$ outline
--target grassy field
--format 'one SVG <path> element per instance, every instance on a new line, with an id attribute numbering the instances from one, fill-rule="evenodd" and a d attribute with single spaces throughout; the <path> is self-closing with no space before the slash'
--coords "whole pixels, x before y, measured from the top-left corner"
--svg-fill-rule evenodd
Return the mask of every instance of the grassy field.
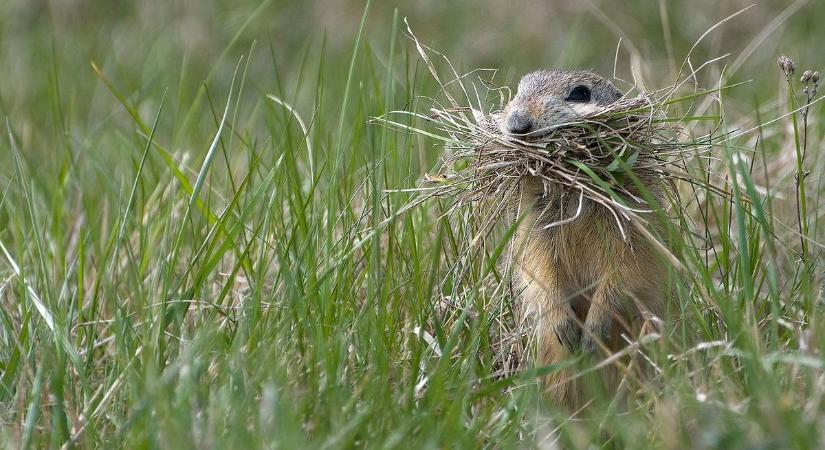
<path id="1" fill-rule="evenodd" d="M 352 1 L 207 1 L 7 0 L 0 5 L 0 445 L 9 448 L 555 448 L 825 448 L 825 326 L 822 321 L 822 267 L 825 244 L 822 103 L 810 105 L 799 79 L 804 70 L 825 69 L 822 44 L 825 2 L 764 2 L 714 26 L 749 4 L 734 2 L 513 2 L 426 2 L 366 5 Z M 653 89 L 672 85 L 687 54 L 697 74 L 691 85 L 709 89 L 738 85 L 671 108 L 696 137 L 716 129 L 712 157 L 688 162 L 699 173 L 708 165 L 716 176 L 699 186 L 679 186 L 683 208 L 674 218 L 672 252 L 683 280 L 663 335 L 637 348 L 645 378 L 628 371 L 626 407 L 601 398 L 581 420 L 542 402 L 536 380 L 544 370 L 528 366 L 502 377 L 513 364 L 513 306 L 496 261 L 507 244 L 506 226 L 467 251 L 478 225 L 467 212 L 443 216 L 450 201 L 433 199 L 409 209 L 419 177 L 436 165 L 442 150 L 438 140 L 390 130 L 369 120 L 393 110 L 425 111 L 441 94 L 404 32 L 405 16 L 421 40 L 446 54 L 464 73 L 479 67 L 499 68 L 498 83 L 513 85 L 520 74 L 541 67 L 591 68 Z M 775 61 L 781 53 L 795 58 L 797 69 L 787 80 Z M 708 194 L 710 183 L 729 191 L 730 200 Z"/>

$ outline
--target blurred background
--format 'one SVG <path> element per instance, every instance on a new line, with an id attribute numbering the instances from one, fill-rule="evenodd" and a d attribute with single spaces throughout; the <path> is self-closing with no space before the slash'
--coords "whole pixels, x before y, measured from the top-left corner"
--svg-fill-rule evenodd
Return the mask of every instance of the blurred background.
<path id="1" fill-rule="evenodd" d="M 324 48 L 328 89 L 343 82 L 365 2 L 348 0 L 265 1 L 169 0 L 121 1 L 111 0 L 5 0 L 0 3 L 0 113 L 11 118 L 24 139 L 31 139 L 55 126 L 47 113 L 57 101 L 72 117 L 63 117 L 64 128 L 83 133 L 73 125 L 102 124 L 113 112 L 113 100 L 89 65 L 93 61 L 140 106 L 145 92 L 154 95 L 166 87 L 177 105 L 188 105 L 204 82 L 224 93 L 240 55 L 248 54 L 255 40 L 246 94 L 258 98 L 274 89 L 276 70 L 288 88 L 297 78 L 302 61 L 315 62 Z M 512 82 L 520 73 L 542 67 L 590 68 L 610 75 L 620 38 L 617 75 L 630 80 L 631 53 L 639 55 L 645 83 L 650 88 L 665 86 L 673 80 L 673 72 L 696 40 L 718 21 L 753 4 L 752 0 L 636 1 L 523 0 L 510 2 L 425 0 L 413 2 L 373 2 L 366 21 L 366 39 L 371 51 L 384 56 L 389 45 L 393 13 L 397 9 L 400 18 L 406 17 L 419 39 L 442 52 L 463 69 L 481 67 L 502 69 L 504 80 Z M 781 52 L 793 57 L 802 69 L 823 67 L 825 1 L 761 1 L 709 35 L 694 52 L 693 64 L 729 53 L 728 58 L 705 73 L 705 80 L 714 80 L 727 62 L 732 81 L 753 80 L 749 85 L 736 90 L 736 101 L 747 106 L 774 96 L 779 79 L 775 59 Z M 312 104 L 314 93 L 310 89 L 298 95 L 298 109 Z M 402 47 L 411 48 L 409 39 L 401 39 Z"/>
<path id="2" fill-rule="evenodd" d="M 724 93 L 724 125 L 770 120 L 788 111 L 788 87 L 775 61 L 783 53 L 797 61 L 796 86 L 803 69 L 825 69 L 825 0 L 690 0 L 372 1 L 354 62 L 353 53 L 366 2 L 351 0 L 0 0 L 0 213 L 0 237 L 51 308 L 64 335 L 39 324 L 35 334 L 24 325 L 34 313 L 22 283 L 10 290 L 13 266 L 0 259 L 0 313 L 8 310 L 0 328 L 3 395 L 17 391 L 2 416 L 0 438 L 25 435 L 22 424 L 34 427 L 57 448 L 85 422 L 100 393 L 124 384 L 82 437 L 86 443 L 111 443 L 113 434 L 131 433 L 128 447 L 150 447 L 148 435 L 185 439 L 189 430 L 229 430 L 230 439 L 211 448 L 248 448 L 245 433 L 257 422 L 260 442 L 267 442 L 284 419 L 296 436 L 334 437 L 355 422 L 365 436 L 389 436 L 403 447 L 409 435 L 451 437 L 431 448 L 501 446 L 500 435 L 516 443 L 522 439 L 521 408 L 499 399 L 496 386 L 477 397 L 471 377 L 494 380 L 493 364 L 480 364 L 486 330 L 474 323 L 471 339 L 461 339 L 456 367 L 427 356 L 434 395 L 419 407 L 418 360 L 431 349 L 409 329 L 442 329 L 431 300 L 450 297 L 452 286 L 437 289 L 435 274 L 459 259 L 447 236 L 455 229 L 433 209 L 405 214 L 382 234 L 365 232 L 402 209 L 403 195 L 382 195 L 387 188 L 408 187 L 442 154 L 442 143 L 366 124 L 388 109 L 417 109 L 416 96 L 439 96 L 404 29 L 405 17 L 420 41 L 443 53 L 463 72 L 481 68 L 501 69 L 495 81 L 511 85 L 525 72 L 541 68 L 588 68 L 654 89 L 672 85 L 688 52 L 693 69 L 717 57 L 694 80 L 702 87 L 748 82 Z M 808 447 L 817 447 L 823 397 L 820 383 L 798 383 L 796 365 L 773 378 L 752 375 L 726 359 L 714 359 L 712 368 L 673 376 L 675 389 L 650 397 L 663 405 L 654 421 L 643 407 L 633 421 L 623 414 L 612 418 L 631 443 L 655 429 L 663 442 L 680 442 L 670 434 L 728 447 L 729 424 L 743 422 L 740 405 L 753 405 L 752 421 L 766 430 L 762 435 L 746 424 L 734 436 L 756 447 L 787 448 L 786 435 L 799 434 Z M 807 347 L 810 303 L 784 314 L 764 321 L 777 303 L 759 302 L 760 314 L 742 314 L 752 302 L 750 270 L 729 270 L 726 260 L 702 273 L 721 308 L 708 310 L 707 340 L 754 336 L 754 348 L 785 350 L 786 343 Z M 796 164 L 794 131 L 785 119 L 758 135 L 773 190 L 790 199 L 774 211 L 796 225 Z M 790 250 L 758 261 L 764 267 L 780 267 L 790 280 L 801 279 L 792 226 L 785 226 L 776 239 Z M 807 161 L 814 225 L 822 219 L 821 152 L 812 152 Z M 69 336 L 85 353 L 69 372 L 57 336 Z M 822 148 L 821 104 L 812 110 L 810 147 Z M 737 258 L 726 221 L 713 217 L 726 246 L 720 259 Z M 696 384 L 734 405 L 725 409 L 697 394 Z M 49 386 L 46 413 L 38 420 L 41 379 Z M 237 67 L 241 69 L 228 108 L 232 120 L 220 121 Z M 776 338 L 756 333 L 757 324 L 790 330 Z M 217 299 L 218 308 L 189 307 L 188 299 Z M 151 148 L 146 140 L 164 97 L 164 107 Z M 732 143 L 748 151 L 757 148 L 754 133 Z M 271 92 L 295 106 L 295 115 L 266 98 Z M 278 415 L 257 404 L 276 392 Z M 293 117 L 298 114 L 306 120 L 311 151 Z M 761 247 L 755 225 L 740 232 Z M 218 214 L 233 228 L 214 233 Z M 220 306 L 241 310 L 238 325 Z M 487 408 L 468 425 L 466 411 Z M 789 302 L 819 296 L 798 294 L 794 287 Z M 238 391 L 238 380 L 251 380 L 246 391 Z M 42 371 L 15 363 L 32 360 Z M 814 226 L 810 235 L 817 239 L 825 228 Z M 157 299 L 185 299 L 171 306 Z M 728 20 L 694 44 L 717 23 Z"/>

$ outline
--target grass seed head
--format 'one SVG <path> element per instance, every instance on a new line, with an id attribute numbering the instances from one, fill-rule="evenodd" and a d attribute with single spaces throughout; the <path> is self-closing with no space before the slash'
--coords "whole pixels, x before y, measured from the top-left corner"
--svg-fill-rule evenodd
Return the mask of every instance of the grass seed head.
<path id="1" fill-rule="evenodd" d="M 777 58 L 777 63 L 780 68 L 786 76 L 790 76 L 794 74 L 796 69 L 795 61 L 784 55 L 782 55 Z"/>

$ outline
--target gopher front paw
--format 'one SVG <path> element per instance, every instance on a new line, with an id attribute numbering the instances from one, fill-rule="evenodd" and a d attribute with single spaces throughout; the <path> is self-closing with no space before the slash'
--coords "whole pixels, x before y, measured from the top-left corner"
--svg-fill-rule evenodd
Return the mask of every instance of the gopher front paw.
<path id="1" fill-rule="evenodd" d="M 581 333 L 581 329 L 574 319 L 570 318 L 566 318 L 554 326 L 554 332 L 559 343 L 567 349 L 571 353 L 576 351 L 580 344 L 580 341 L 582 337 Z"/>
<path id="2" fill-rule="evenodd" d="M 585 329 L 581 338 L 581 349 L 583 353 L 590 354 L 595 353 L 597 349 L 601 348 L 601 344 L 607 343 L 611 334 L 612 322 L 612 318 L 607 314 L 588 315 L 585 324 Z"/>

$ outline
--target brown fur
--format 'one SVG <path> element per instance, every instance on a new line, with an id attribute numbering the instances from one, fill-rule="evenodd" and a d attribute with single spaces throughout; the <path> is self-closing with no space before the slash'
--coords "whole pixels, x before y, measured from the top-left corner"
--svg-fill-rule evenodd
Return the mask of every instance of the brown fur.
<path id="1" fill-rule="evenodd" d="M 520 222 L 512 244 L 513 286 L 519 294 L 524 312 L 534 322 L 538 365 L 560 364 L 577 354 L 596 354 L 604 356 L 623 347 L 622 333 L 634 337 L 647 315 L 664 316 L 667 298 L 667 270 L 648 239 L 629 223 L 623 224 L 627 238 L 623 238 L 615 218 L 606 208 L 586 199 L 580 203 L 578 192 L 565 192 L 557 186 L 547 186 L 537 177 L 523 179 L 517 208 Z M 589 72 L 556 72 L 529 74 L 519 86 L 519 93 L 505 110 L 505 116 L 515 110 L 528 111 L 538 128 L 570 119 L 569 111 L 559 116 L 556 112 L 536 109 L 534 105 L 551 105 L 564 110 L 563 98 L 572 86 L 585 84 L 593 89 L 591 105 L 573 105 L 578 108 L 608 105 L 621 95 L 610 82 Z M 570 368 L 550 374 L 545 381 L 547 393 L 559 403 L 570 408 L 579 408 L 594 394 L 578 380 L 569 381 L 576 369 Z M 643 172 L 637 174 L 646 190 L 658 200 L 662 198 L 664 186 L 656 177 Z M 616 389 L 616 368 L 608 368 L 601 375 L 602 386 L 609 394 Z M 574 217 L 569 222 L 545 228 L 549 224 Z"/>

